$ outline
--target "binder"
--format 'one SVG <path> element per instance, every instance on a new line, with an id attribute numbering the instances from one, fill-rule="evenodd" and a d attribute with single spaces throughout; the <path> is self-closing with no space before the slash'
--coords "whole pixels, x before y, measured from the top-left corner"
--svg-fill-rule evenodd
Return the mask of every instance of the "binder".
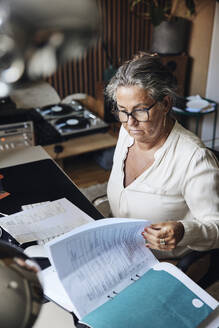
<path id="1" fill-rule="evenodd" d="M 84 324 L 92 328 L 139 328 L 146 327 L 155 328 L 162 327 L 187 328 L 195 328 L 216 309 L 219 303 L 182 272 L 172 264 L 165 262 L 159 263 L 150 250 L 145 247 L 141 232 L 149 222 L 144 220 L 111 218 L 92 222 L 76 229 L 50 242 L 46 246 L 49 254 L 49 258 L 59 283 L 68 299 L 68 311 L 73 312 L 79 319 L 79 323 Z M 59 293 L 57 289 L 51 293 L 45 289 L 49 298 L 59 303 L 56 297 Z M 61 306 L 65 308 L 65 296 L 63 297 Z"/>

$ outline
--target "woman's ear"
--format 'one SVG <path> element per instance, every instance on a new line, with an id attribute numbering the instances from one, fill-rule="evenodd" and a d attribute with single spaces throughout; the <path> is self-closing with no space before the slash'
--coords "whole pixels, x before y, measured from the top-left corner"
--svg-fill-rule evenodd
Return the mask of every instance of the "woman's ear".
<path id="1" fill-rule="evenodd" d="M 165 96 L 163 99 L 164 110 L 166 114 L 171 110 L 172 106 L 172 100 L 169 96 Z"/>

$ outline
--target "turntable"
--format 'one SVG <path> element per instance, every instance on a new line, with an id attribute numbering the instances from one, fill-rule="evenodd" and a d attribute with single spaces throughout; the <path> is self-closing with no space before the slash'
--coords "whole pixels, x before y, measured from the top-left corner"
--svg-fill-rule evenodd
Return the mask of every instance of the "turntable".
<path id="1" fill-rule="evenodd" d="M 41 108 L 37 108 L 37 111 L 46 119 L 54 119 L 58 117 L 69 115 L 75 113 L 75 112 L 78 113 L 83 111 L 83 106 L 78 103 L 74 102 L 75 104 L 70 105 L 66 104 L 57 104 L 45 106 Z"/>
<path id="2" fill-rule="evenodd" d="M 88 129 L 90 128 L 90 124 L 89 120 L 83 117 L 76 116 L 74 115 L 70 115 L 72 116 L 64 117 L 63 117 L 55 121 L 55 127 L 59 132 L 59 133 L 63 135 L 66 134 L 71 133 L 74 131 L 81 129 Z"/>
<path id="3" fill-rule="evenodd" d="M 65 115 L 72 114 L 72 110 L 70 106 L 66 105 L 49 105 L 51 106 L 46 106 L 40 109 L 37 109 L 38 112 L 46 119 L 50 119 L 59 117 Z"/>
<path id="4" fill-rule="evenodd" d="M 88 134 L 92 133 L 101 132 L 108 130 L 108 124 L 91 112 L 77 101 L 73 100 L 68 104 L 63 103 L 55 104 L 48 105 L 40 108 L 36 108 L 36 110 L 41 116 L 45 120 L 50 124 L 59 135 L 65 139 L 70 137 Z"/>

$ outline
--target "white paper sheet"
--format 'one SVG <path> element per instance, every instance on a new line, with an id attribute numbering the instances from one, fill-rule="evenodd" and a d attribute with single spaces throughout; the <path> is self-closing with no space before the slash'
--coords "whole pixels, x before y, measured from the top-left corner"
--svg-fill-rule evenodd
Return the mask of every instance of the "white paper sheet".
<path id="1" fill-rule="evenodd" d="M 37 206 L 46 205 L 50 203 L 50 201 L 47 201 L 43 202 L 35 203 L 31 204 L 23 205 L 21 207 L 22 210 L 27 210 L 33 208 Z"/>
<path id="2" fill-rule="evenodd" d="M 16 239 L 19 243 L 23 243 L 33 241 L 42 241 L 46 242 L 50 239 L 65 233 L 79 226 L 93 221 L 93 219 L 65 198 L 53 201 L 45 205 L 33 207 L 33 208 L 16 213 L 0 219 L 0 226 L 1 226 Z"/>
<path id="3" fill-rule="evenodd" d="M 43 270 L 38 272 L 38 277 L 43 288 L 44 294 L 46 297 L 65 309 L 70 312 L 73 312 L 74 308 L 71 301 L 62 284 L 59 279 L 57 274 L 54 268 L 50 266 L 46 269 Z"/>
<path id="4" fill-rule="evenodd" d="M 149 225 L 149 221 L 143 220 L 121 219 L 114 218 L 100 220 L 75 229 L 69 233 L 56 239 L 56 241 L 52 241 L 47 244 L 50 256 L 50 260 L 53 264 L 66 291 L 75 307 L 75 313 L 80 318 L 93 310 L 108 300 L 108 296 L 113 295 L 114 291 L 118 292 L 127 286 L 132 283 L 131 277 L 136 278 L 136 274 L 142 274 L 159 262 L 150 251 L 145 247 L 145 243 L 141 233 L 145 226 Z"/>

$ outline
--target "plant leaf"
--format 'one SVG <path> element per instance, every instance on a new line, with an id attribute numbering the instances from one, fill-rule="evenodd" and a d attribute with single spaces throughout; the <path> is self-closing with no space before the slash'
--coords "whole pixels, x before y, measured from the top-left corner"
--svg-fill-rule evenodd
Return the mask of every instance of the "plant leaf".
<path id="1" fill-rule="evenodd" d="M 152 24 L 155 26 L 159 25 L 161 22 L 165 20 L 164 11 L 163 13 L 163 8 L 159 7 L 150 7 L 150 13 Z"/>

